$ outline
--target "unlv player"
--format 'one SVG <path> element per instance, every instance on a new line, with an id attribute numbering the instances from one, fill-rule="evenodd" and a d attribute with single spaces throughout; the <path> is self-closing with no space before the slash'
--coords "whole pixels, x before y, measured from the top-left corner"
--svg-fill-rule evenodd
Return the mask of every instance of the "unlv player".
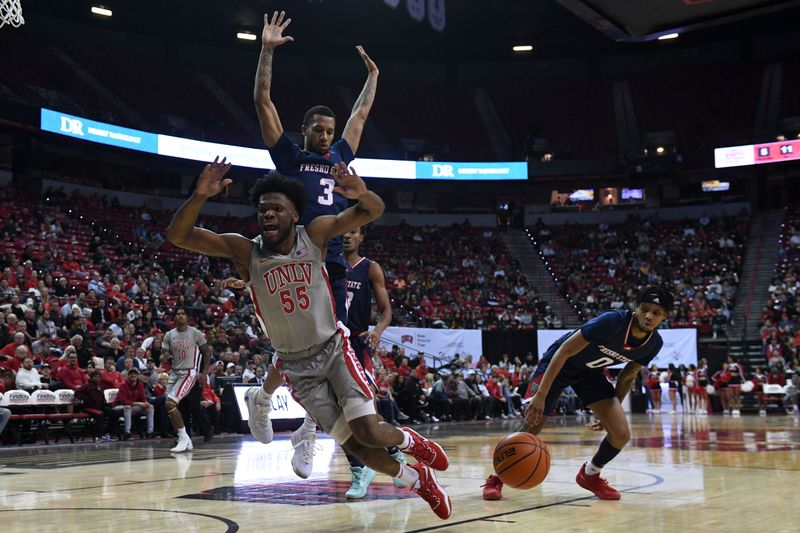
<path id="1" fill-rule="evenodd" d="M 307 225 L 319 215 L 336 215 L 348 207 L 347 199 L 338 192 L 330 171 L 339 163 L 350 164 L 358 149 L 363 128 L 375 97 L 379 70 L 360 45 L 355 48 L 368 70 L 367 80 L 353 108 L 339 141 L 333 142 L 336 125 L 334 113 L 326 106 L 318 105 L 309 109 L 304 116 L 301 131 L 304 138 L 304 148 L 300 148 L 285 135 L 277 109 L 271 98 L 272 67 L 273 55 L 277 47 L 293 41 L 292 37 L 282 35 L 292 20 L 285 18 L 285 12 L 275 11 L 271 19 L 265 14 L 262 36 L 262 47 L 255 79 L 254 98 L 262 136 L 279 173 L 299 181 L 305 189 L 308 201 L 299 221 L 299 225 Z M 343 326 L 347 323 L 346 298 L 346 264 L 342 251 L 342 238 L 338 234 L 328 243 L 325 261 L 336 309 L 336 316 Z M 311 472 L 316 426 L 312 420 L 307 418 L 304 423 L 292 436 L 292 444 L 295 448 L 292 464 L 295 474 L 306 479 Z M 269 443 L 273 437 L 270 423 L 261 431 L 251 426 L 251 432 L 260 442 Z M 281 378 L 271 367 L 267 379 L 267 393 L 272 394 L 281 383 Z M 249 409 L 265 411 L 269 415 L 270 406 L 257 406 L 250 400 Z"/>
<path id="2" fill-rule="evenodd" d="M 206 200 L 221 192 L 233 180 L 223 179 L 230 166 L 223 161 L 206 166 L 198 181 L 194 194 L 175 214 L 166 234 L 170 242 L 185 249 L 232 260 L 240 272 L 248 274 L 246 280 L 261 325 L 276 351 L 273 363 L 291 387 L 294 395 L 316 422 L 346 450 L 374 469 L 406 483 L 427 502 L 439 517 L 445 519 L 451 515 L 450 498 L 437 481 L 433 469 L 446 470 L 450 463 L 441 446 L 408 428 L 396 428 L 380 420 L 376 413 L 373 394 L 362 368 L 350 347 L 346 329 L 337 327 L 334 304 L 324 265 L 327 242 L 333 237 L 376 219 L 382 214 L 384 206 L 379 196 L 367 189 L 363 181 L 343 164 L 333 168 L 338 192 L 358 203 L 334 216 L 319 216 L 306 226 L 297 225 L 305 206 L 306 190 L 297 182 L 276 174 L 253 185 L 251 196 L 256 206 L 260 234 L 252 240 L 238 234 L 219 234 L 195 226 L 200 211 Z M 386 446 L 396 446 L 419 461 L 412 465 L 399 464 L 386 450 Z M 263 386 L 252 397 L 258 405 L 269 401 Z M 250 413 L 260 423 L 265 423 L 257 413 Z"/>

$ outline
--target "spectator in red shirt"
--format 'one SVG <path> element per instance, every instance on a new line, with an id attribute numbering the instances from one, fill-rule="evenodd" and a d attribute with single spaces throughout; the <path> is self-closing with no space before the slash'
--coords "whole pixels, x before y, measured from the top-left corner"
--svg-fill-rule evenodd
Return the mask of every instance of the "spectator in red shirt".
<path id="1" fill-rule="evenodd" d="M 68 388 L 76 391 L 84 384 L 88 381 L 87 377 L 82 369 L 78 365 L 78 359 L 76 354 L 72 351 L 69 351 L 67 357 L 67 365 L 60 368 L 57 374 L 58 379 L 62 384 L 64 388 Z"/>
<path id="2" fill-rule="evenodd" d="M 15 355 L 12 357 L 8 357 L 0 363 L 0 366 L 15 373 L 22 367 L 22 363 L 25 358 L 30 356 L 30 351 L 26 345 L 22 344 L 17 346 L 15 350 Z"/>
<path id="3" fill-rule="evenodd" d="M 117 432 L 116 430 L 118 415 L 105 400 L 105 396 L 101 387 L 102 377 L 100 371 L 94 371 L 91 375 L 89 381 L 75 392 L 75 398 L 80 399 L 82 403 L 81 407 L 82 411 L 93 415 L 93 441 L 99 441 L 108 421 L 109 432 Z"/>
<path id="4" fill-rule="evenodd" d="M 101 390 L 112 389 L 119 389 L 122 384 L 125 380 L 121 373 L 116 370 L 115 365 L 115 359 L 108 357 L 105 361 L 105 368 L 101 373 Z"/>
<path id="5" fill-rule="evenodd" d="M 207 380 L 204 384 L 201 401 L 201 407 L 206 410 L 206 412 L 213 426 L 215 435 L 220 433 L 220 427 L 219 420 L 221 409 L 221 403 L 219 397 L 214 392 Z"/>
<path id="6" fill-rule="evenodd" d="M 411 375 L 412 370 L 408 363 L 409 363 L 408 358 L 403 358 L 400 365 L 397 369 L 397 374 L 407 378 Z"/>
<path id="7" fill-rule="evenodd" d="M 417 378 L 421 382 L 425 382 L 425 377 L 429 372 L 429 370 L 424 359 L 421 359 L 418 365 L 415 367 L 414 372 Z"/>
<path id="8" fill-rule="evenodd" d="M 122 413 L 124 420 L 124 430 L 123 439 L 127 440 L 131 437 L 132 417 L 146 414 L 147 420 L 147 434 L 148 438 L 152 438 L 154 429 L 154 407 L 146 399 L 144 387 L 139 378 L 139 370 L 133 367 L 128 370 L 126 379 L 119 388 L 116 400 L 114 402 L 114 409 L 118 414 Z"/>
<path id="9" fill-rule="evenodd" d="M 495 401 L 494 403 L 500 407 L 501 418 L 506 419 L 509 417 L 505 414 L 507 400 L 502 394 L 500 386 L 498 382 L 491 376 L 486 383 L 486 387 L 488 391 L 491 396 Z"/>
<path id="10" fill-rule="evenodd" d="M 5 345 L 0 351 L 0 355 L 11 357 L 15 357 L 17 347 L 25 344 L 25 334 L 21 332 L 15 332 L 13 337 L 13 341 Z M 1 357 L 0 361 L 2 361 Z"/>
<path id="11" fill-rule="evenodd" d="M 74 257 L 73 253 L 67 253 L 66 260 L 62 263 L 62 267 L 65 272 L 73 272 L 82 276 L 88 276 L 88 272 L 84 271 L 80 264 Z"/>
<path id="12" fill-rule="evenodd" d="M 380 354 L 380 360 L 384 368 L 390 371 L 396 370 L 396 366 L 394 361 L 386 352 Z"/>
<path id="13" fill-rule="evenodd" d="M 160 398 L 165 396 L 167 392 L 168 382 L 168 374 L 162 372 L 158 377 L 157 383 L 153 388 L 153 394 L 155 398 Z"/>

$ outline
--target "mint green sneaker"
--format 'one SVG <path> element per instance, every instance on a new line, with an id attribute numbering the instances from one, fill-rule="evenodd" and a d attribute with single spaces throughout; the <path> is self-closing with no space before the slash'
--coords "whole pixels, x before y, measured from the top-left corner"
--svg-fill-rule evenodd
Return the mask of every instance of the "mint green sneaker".
<path id="1" fill-rule="evenodd" d="M 402 465 L 408 464 L 404 453 L 398 450 L 398 451 L 391 455 L 396 461 Z M 396 487 L 401 488 L 407 487 L 407 484 L 401 480 L 397 478 L 393 478 L 393 483 Z"/>
<path id="2" fill-rule="evenodd" d="M 365 498 L 368 487 L 374 478 L 376 474 L 374 470 L 366 466 L 362 467 L 351 467 L 352 479 L 352 483 L 350 489 L 345 494 L 345 498 L 357 499 Z"/>

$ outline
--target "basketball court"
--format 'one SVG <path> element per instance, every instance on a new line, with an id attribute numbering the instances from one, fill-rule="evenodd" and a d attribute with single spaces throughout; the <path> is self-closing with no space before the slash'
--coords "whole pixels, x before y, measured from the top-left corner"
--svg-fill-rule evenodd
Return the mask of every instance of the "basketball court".
<path id="1" fill-rule="evenodd" d="M 703 417 L 662 414 L 653 416 L 633 415 L 633 441 L 603 473 L 624 494 L 620 502 L 601 501 L 575 484 L 574 477 L 583 462 L 594 453 L 599 435 L 582 428 L 582 418 L 554 418 L 541 435 L 550 446 L 553 464 L 544 484 L 526 492 L 505 488 L 502 501 L 482 501 L 480 487 L 491 470 L 491 453 L 496 442 L 516 427 L 517 420 L 441 424 L 421 428 L 447 448 L 451 467 L 438 477 L 451 494 L 454 511 L 449 521 L 439 520 L 421 499 L 393 486 L 387 477 L 377 476 L 365 500 L 346 502 L 343 496 L 350 483 L 349 467 L 342 452 L 327 438 L 320 438 L 314 471 L 309 480 L 300 480 L 291 472 L 288 434 L 281 434 L 271 445 L 263 445 L 246 436 L 228 436 L 197 447 L 190 454 L 169 454 L 170 441 L 158 440 L 16 448 L 5 447 L 0 453 L 0 506 L 0 521 L 5 532 L 60 530 L 95 532 L 125 529 L 140 532 L 175 530 L 203 532 L 264 531 L 531 531 L 570 531 L 681 530 L 796 531 L 791 511 L 800 508 L 800 420 L 796 417 Z"/>

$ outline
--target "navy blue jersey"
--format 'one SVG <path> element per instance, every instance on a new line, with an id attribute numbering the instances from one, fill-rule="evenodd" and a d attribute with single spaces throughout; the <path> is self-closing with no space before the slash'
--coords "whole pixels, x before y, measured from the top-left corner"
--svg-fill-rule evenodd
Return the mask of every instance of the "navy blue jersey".
<path id="1" fill-rule="evenodd" d="M 354 158 L 352 151 L 346 140 L 341 139 L 332 145 L 329 152 L 323 156 L 316 153 L 304 151 L 283 133 L 276 144 L 268 150 L 278 171 L 285 176 L 296 179 L 304 185 L 307 193 L 307 204 L 299 225 L 306 225 L 320 215 L 336 215 L 348 207 L 348 199 L 333 191 L 336 184 L 330 172 L 333 165 L 343 162 L 349 165 Z M 342 253 L 342 237 L 337 237 L 328 242 L 326 261 L 346 265 Z"/>
<path id="2" fill-rule="evenodd" d="M 633 361 L 645 367 L 656 356 L 663 345 L 663 341 L 658 331 L 654 331 L 643 341 L 637 343 L 630 335 L 634 318 L 632 310 L 606 312 L 583 324 L 579 328 L 584 338 L 589 342 L 588 346 L 566 361 L 561 373 L 568 377 L 584 375 L 588 372 L 598 372 L 605 367 Z M 535 375 L 543 374 L 556 351 L 575 331 L 561 337 L 547 349 L 535 371 Z"/>
<path id="3" fill-rule="evenodd" d="M 372 293 L 371 284 L 369 278 L 369 272 L 372 261 L 366 258 L 362 258 L 352 267 L 348 264 L 347 270 L 347 313 L 348 321 L 347 326 L 353 332 L 363 332 L 368 330 L 371 314 L 372 305 L 371 307 Z"/>

